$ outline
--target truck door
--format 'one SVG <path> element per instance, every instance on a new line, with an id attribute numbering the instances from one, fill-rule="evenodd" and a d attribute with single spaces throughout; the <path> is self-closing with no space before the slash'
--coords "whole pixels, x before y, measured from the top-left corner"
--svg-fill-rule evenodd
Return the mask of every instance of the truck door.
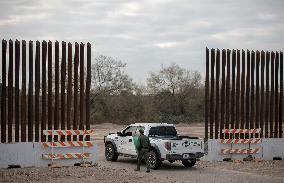
<path id="1" fill-rule="evenodd" d="M 136 126 L 131 129 L 132 131 L 131 130 L 132 134 L 132 137 L 129 137 L 128 141 L 126 142 L 128 143 L 126 147 L 127 147 L 127 150 L 128 154 L 135 155 L 137 155 L 137 152 L 136 147 L 139 136 L 140 135 L 139 130 L 142 129 L 144 130 L 145 128 L 142 126 Z"/>
<path id="2" fill-rule="evenodd" d="M 126 128 L 123 132 L 123 136 L 121 138 L 121 143 L 122 153 L 124 154 L 135 155 L 136 153 L 135 147 L 134 144 L 132 135 L 135 131 L 136 126 L 130 126 Z"/>

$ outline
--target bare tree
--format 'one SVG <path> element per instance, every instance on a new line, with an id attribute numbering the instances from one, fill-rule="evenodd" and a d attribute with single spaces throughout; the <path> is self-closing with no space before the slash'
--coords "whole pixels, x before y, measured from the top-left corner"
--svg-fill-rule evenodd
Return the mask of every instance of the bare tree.
<path id="1" fill-rule="evenodd" d="M 190 116 L 192 111 L 199 110 L 199 105 L 202 101 L 200 96 L 201 86 L 202 88 L 201 79 L 201 74 L 197 71 L 192 71 L 181 67 L 175 63 L 173 63 L 166 67 L 162 66 L 160 70 L 155 72 L 150 72 L 150 75 L 147 80 L 147 85 L 150 91 L 153 96 L 155 108 L 160 114 L 163 119 L 161 120 L 172 120 L 172 118 L 178 118 L 180 115 L 185 121 Z"/>
<path id="2" fill-rule="evenodd" d="M 95 62 L 92 66 L 92 88 L 95 95 L 95 96 L 103 93 L 104 94 L 118 94 L 122 91 L 126 90 L 130 90 L 133 88 L 134 84 L 131 78 L 126 74 L 124 70 L 126 66 L 126 64 L 121 62 L 120 60 L 117 60 L 111 57 L 101 55 L 95 58 Z"/>
<path id="3" fill-rule="evenodd" d="M 201 84 L 201 76 L 199 72 L 197 71 L 193 71 L 182 68 L 178 65 L 176 63 L 172 63 L 171 65 L 167 67 L 163 66 L 162 67 L 160 71 L 154 72 L 150 72 L 150 75 L 147 81 L 148 88 L 155 94 L 156 93 L 163 92 L 167 91 L 172 93 L 172 95 L 179 93 L 179 94 L 183 92 L 188 89 L 193 88 L 199 87 Z"/>

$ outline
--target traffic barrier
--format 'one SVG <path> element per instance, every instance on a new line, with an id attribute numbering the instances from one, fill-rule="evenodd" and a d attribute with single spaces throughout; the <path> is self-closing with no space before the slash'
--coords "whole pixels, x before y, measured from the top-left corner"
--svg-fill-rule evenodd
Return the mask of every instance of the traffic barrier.
<path id="1" fill-rule="evenodd" d="M 256 154 L 262 152 L 262 147 L 259 147 L 251 148 L 251 144 L 260 144 L 262 143 L 262 139 L 258 138 L 252 138 L 250 137 L 256 134 L 259 134 L 261 130 L 260 128 L 255 128 L 257 129 L 224 129 L 221 131 L 225 134 L 233 134 L 230 136 L 235 137 L 237 133 L 239 138 L 240 136 L 240 134 L 248 134 L 243 136 L 248 136 L 248 138 L 246 139 L 233 138 L 227 139 L 221 139 L 220 142 L 222 144 L 230 144 L 230 148 L 223 148 L 220 150 L 220 154 L 222 155 L 231 154 L 248 154 L 248 155 L 252 154 Z M 248 144 L 249 147 L 247 148 L 233 148 L 233 144 L 239 145 L 242 144 Z"/>
<path id="2" fill-rule="evenodd" d="M 51 160 L 53 163 L 53 160 L 70 159 L 82 159 L 84 163 L 86 159 L 91 158 L 92 154 L 92 153 L 88 152 L 85 152 L 85 148 L 89 148 L 94 146 L 92 145 L 94 145 L 92 141 L 85 141 L 86 136 L 92 135 L 94 132 L 94 130 L 43 130 L 43 135 L 49 136 L 53 137 L 51 142 L 42 142 L 42 147 L 46 149 L 51 147 L 51 153 L 42 154 L 42 159 L 47 160 Z M 54 141 L 54 135 L 59 136 L 73 136 L 82 135 L 83 137 L 83 141 Z M 54 148 L 71 148 L 73 147 L 77 147 L 82 148 L 81 152 L 76 152 L 58 153 L 54 153 Z"/>

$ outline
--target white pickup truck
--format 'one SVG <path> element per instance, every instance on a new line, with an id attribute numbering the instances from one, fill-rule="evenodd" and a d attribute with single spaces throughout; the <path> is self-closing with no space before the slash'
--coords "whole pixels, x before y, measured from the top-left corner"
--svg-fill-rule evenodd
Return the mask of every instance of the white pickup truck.
<path id="1" fill-rule="evenodd" d="M 130 125 L 120 132 L 115 133 L 111 133 L 104 137 L 105 149 L 105 156 L 107 161 L 116 161 L 119 155 L 122 156 L 135 158 L 137 155 L 136 149 L 134 143 L 133 137 L 139 135 L 139 129 L 144 129 L 144 134 L 150 138 L 151 148 L 149 154 L 148 152 L 150 168 L 154 169 L 158 169 L 161 165 L 163 160 L 167 160 L 172 163 L 176 161 L 181 161 L 185 167 L 191 167 L 195 165 L 196 161 L 200 159 L 204 154 L 204 147 L 203 140 L 196 137 L 183 136 L 179 136 L 173 124 L 161 123 L 136 123 Z"/>

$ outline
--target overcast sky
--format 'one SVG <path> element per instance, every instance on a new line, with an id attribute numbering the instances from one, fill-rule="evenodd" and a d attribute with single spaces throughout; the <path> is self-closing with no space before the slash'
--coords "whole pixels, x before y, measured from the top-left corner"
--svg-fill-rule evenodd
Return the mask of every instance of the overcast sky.
<path id="1" fill-rule="evenodd" d="M 144 83 L 149 71 L 158 70 L 162 64 L 167 65 L 174 61 L 183 67 L 205 73 L 205 51 L 206 45 L 210 48 L 260 49 L 269 50 L 283 50 L 284 42 L 284 0 L 163 0 L 120 1 L 100 0 L 45 0 L 0 0 L 0 38 L 13 39 L 50 40 L 88 42 L 92 43 L 93 57 L 102 54 L 119 59 L 127 64 L 127 73 L 137 82 Z"/>

